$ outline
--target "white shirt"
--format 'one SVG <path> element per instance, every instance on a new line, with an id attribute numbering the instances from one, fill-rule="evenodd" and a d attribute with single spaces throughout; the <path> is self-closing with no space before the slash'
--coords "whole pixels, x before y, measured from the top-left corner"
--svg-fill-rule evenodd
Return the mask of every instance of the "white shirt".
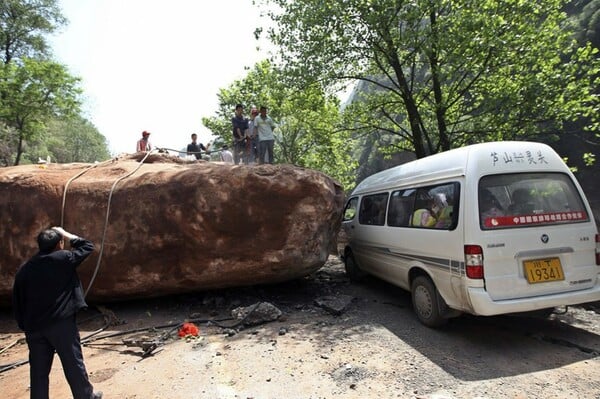
<path id="1" fill-rule="evenodd" d="M 223 162 L 230 163 L 234 164 L 233 154 L 227 149 L 223 150 L 222 150 L 220 154 L 221 155 L 221 159 Z"/>

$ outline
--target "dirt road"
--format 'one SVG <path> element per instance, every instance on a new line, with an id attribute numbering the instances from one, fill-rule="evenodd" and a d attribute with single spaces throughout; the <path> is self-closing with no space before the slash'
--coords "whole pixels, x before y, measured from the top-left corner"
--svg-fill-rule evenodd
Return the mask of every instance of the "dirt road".
<path id="1" fill-rule="evenodd" d="M 474 317 L 464 316 L 453 320 L 443 329 L 433 330 L 419 324 L 412 312 L 409 294 L 374 278 L 359 285 L 351 284 L 345 276 L 342 264 L 332 256 L 326 266 L 313 276 L 279 285 L 227 290 L 136 302 L 105 304 L 123 324 L 113 325 L 95 337 L 109 333 L 158 326 L 163 328 L 93 341 L 83 349 L 92 383 L 109 398 L 250 398 L 259 399 L 282 398 L 560 398 L 600 398 L 600 303 L 570 308 L 568 313 L 544 319 L 530 316 Z M 262 301 L 276 305 L 284 314 L 277 320 L 237 331 L 199 322 L 200 336 L 194 339 L 180 339 L 173 335 L 147 357 L 142 358 L 143 347 L 125 346 L 123 341 L 152 342 L 174 330 L 165 326 L 176 325 L 186 319 L 219 320 L 229 317 L 233 308 L 250 305 Z M 0 316 L 0 366 L 27 359 L 25 344 L 10 345 L 23 336 L 17 329 L 8 309 L 2 309 Z M 0 397 L 14 399 L 28 398 L 28 365 L 0 372 Z M 51 376 L 51 398 L 69 398 L 70 394 L 57 358 Z M 83 337 L 105 324 L 94 308 L 78 316 Z M 332 310 L 322 306 L 335 298 Z M 234 320 L 222 320 L 220 324 L 233 324 Z"/>

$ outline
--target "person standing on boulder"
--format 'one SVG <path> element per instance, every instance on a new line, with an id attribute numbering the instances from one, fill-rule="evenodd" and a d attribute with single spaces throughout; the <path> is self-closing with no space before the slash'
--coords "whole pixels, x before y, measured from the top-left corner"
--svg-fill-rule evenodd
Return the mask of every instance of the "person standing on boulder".
<path id="1" fill-rule="evenodd" d="M 70 233 L 59 227 L 54 227 L 40 232 L 37 237 L 39 252 L 21 266 L 17 272 L 13 286 L 13 309 L 19 328 L 24 331 L 29 350 L 30 376 L 30 397 L 47 399 L 49 395 L 49 375 L 53 361 L 55 350 L 59 357 L 74 399 L 102 399 L 102 392 L 94 393 L 84 364 L 79 332 L 76 323 L 76 312 L 87 307 L 80 280 L 75 269 L 93 252 L 94 244 L 90 241 Z M 64 250 L 64 238 L 70 241 L 71 250 Z"/>
<path id="2" fill-rule="evenodd" d="M 197 143 L 197 135 L 198 134 L 194 133 L 191 136 L 192 141 L 191 143 L 187 145 L 187 154 L 190 155 L 194 155 L 197 160 L 199 160 L 203 159 L 201 152 L 202 151 L 207 152 L 210 146 L 209 142 L 207 146 L 205 146 L 201 143 Z"/>
<path id="3" fill-rule="evenodd" d="M 273 165 L 274 157 L 274 135 L 273 131 L 277 126 L 273 120 L 267 115 L 267 107 L 261 105 L 260 110 L 260 115 L 254 119 L 254 124 L 258 132 L 259 148 L 259 164 L 265 164 L 265 155 L 268 154 L 268 163 Z"/>
<path id="4" fill-rule="evenodd" d="M 248 128 L 246 131 L 246 147 L 244 163 L 249 164 L 254 164 L 258 156 L 258 138 L 257 133 L 254 122 L 258 114 L 258 110 L 255 106 L 251 106 L 251 115 L 248 121 Z"/>
<path id="5" fill-rule="evenodd" d="M 230 150 L 229 150 L 227 145 L 224 145 L 220 153 L 220 157 L 222 162 L 230 163 L 234 163 L 234 160 L 233 155 Z"/>
<path id="6" fill-rule="evenodd" d="M 146 131 L 142 131 L 142 139 L 138 140 L 136 148 L 136 152 L 148 152 L 152 150 L 152 146 L 149 140 L 150 132 Z"/>
<path id="7" fill-rule="evenodd" d="M 232 119 L 233 137 L 233 150 L 234 164 L 238 164 L 245 150 L 245 134 L 248 127 L 248 119 L 243 117 L 243 104 L 237 104 L 235 110 L 235 115 Z"/>

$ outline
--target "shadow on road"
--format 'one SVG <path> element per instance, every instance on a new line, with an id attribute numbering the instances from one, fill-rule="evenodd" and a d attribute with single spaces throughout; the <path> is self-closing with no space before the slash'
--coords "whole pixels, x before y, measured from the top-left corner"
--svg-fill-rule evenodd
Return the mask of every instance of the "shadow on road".
<path id="1" fill-rule="evenodd" d="M 600 335 L 585 329 L 586 323 L 598 326 L 600 315 L 591 311 L 593 319 L 579 319 L 571 313 L 559 317 L 547 319 L 513 315 L 490 317 L 463 316 L 452 320 L 442 329 L 431 329 L 419 324 L 413 312 L 409 293 L 375 278 L 367 278 L 362 284 L 353 284 L 347 279 L 339 262 L 328 263 L 324 268 L 308 277 L 274 285 L 231 289 L 180 295 L 162 298 L 104 304 L 123 324 L 111 326 L 111 331 L 122 331 L 178 323 L 191 318 L 223 320 L 229 316 L 232 309 L 262 301 L 270 302 L 283 311 L 284 316 L 279 321 L 260 325 L 266 336 L 275 336 L 284 328 L 324 349 L 344 343 L 359 346 L 364 339 L 371 339 L 383 330 L 392 334 L 393 342 L 377 343 L 380 356 L 386 357 L 386 351 L 402 360 L 402 353 L 391 353 L 405 347 L 412 348 L 450 375 L 464 381 L 486 380 L 552 369 L 598 357 L 600 350 Z M 334 315 L 317 306 L 315 301 L 318 297 L 347 295 L 354 298 L 348 307 L 339 315 Z M 104 323 L 94 308 L 79 315 L 82 330 L 92 331 Z M 20 333 L 9 309 L 0 309 L 0 334 Z M 237 329 L 237 334 L 229 332 L 232 343 L 247 336 Z M 223 330 L 212 325 L 210 332 L 214 334 L 223 334 Z"/>

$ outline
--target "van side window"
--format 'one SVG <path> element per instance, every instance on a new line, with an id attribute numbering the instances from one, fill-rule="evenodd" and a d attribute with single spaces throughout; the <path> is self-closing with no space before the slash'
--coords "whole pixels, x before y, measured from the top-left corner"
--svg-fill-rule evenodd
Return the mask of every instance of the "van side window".
<path id="1" fill-rule="evenodd" d="M 573 223 L 588 221 L 589 217 L 579 193 L 568 175 L 561 173 L 522 173 L 484 176 L 478 184 L 480 224 L 482 229 L 525 227 L 543 224 Z"/>
<path id="2" fill-rule="evenodd" d="M 458 203 L 454 199 L 459 197 L 459 183 L 450 183 L 435 186 L 421 187 L 417 189 L 410 189 L 394 191 L 391 195 L 389 204 L 387 225 L 397 227 L 422 227 L 427 228 L 451 230 L 455 228 L 457 223 L 457 215 L 455 209 L 458 210 Z"/>
<path id="3" fill-rule="evenodd" d="M 409 226 L 410 218 L 412 214 L 413 207 L 416 190 L 412 189 L 407 190 L 393 191 L 390 198 L 388 213 L 387 223 L 389 226 L 400 227 L 405 227 Z"/>
<path id="4" fill-rule="evenodd" d="M 459 183 L 451 183 L 447 184 L 417 188 L 412 215 L 409 221 L 409 225 L 415 227 L 419 227 L 450 230 L 455 228 L 457 223 L 457 216 L 458 204 L 456 200 L 459 196 Z"/>
<path id="5" fill-rule="evenodd" d="M 358 198 L 357 197 L 353 197 L 348 201 L 344 210 L 343 217 L 343 222 L 348 221 L 353 220 L 356 214 L 358 202 Z"/>
<path id="6" fill-rule="evenodd" d="M 385 222 L 388 194 L 387 193 L 378 193 L 380 194 L 368 195 L 363 197 L 361 201 L 359 212 L 359 224 L 384 226 Z"/>

